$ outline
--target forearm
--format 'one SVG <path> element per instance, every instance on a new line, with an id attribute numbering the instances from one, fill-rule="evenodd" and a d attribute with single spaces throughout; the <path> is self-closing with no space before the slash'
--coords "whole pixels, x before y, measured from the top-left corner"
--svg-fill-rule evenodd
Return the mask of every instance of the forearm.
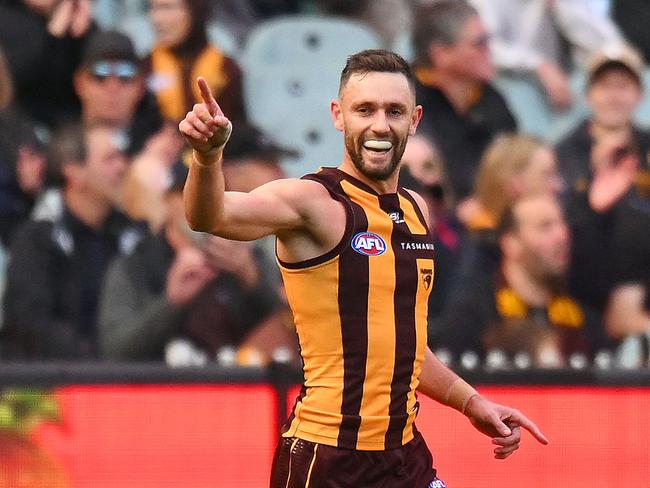
<path id="1" fill-rule="evenodd" d="M 185 213 L 191 228 L 198 231 L 213 232 L 218 228 L 224 214 L 224 203 L 225 185 L 222 167 L 222 149 L 211 155 L 203 155 L 193 150 L 193 162 L 190 166 L 188 175 L 184 190 Z"/>
<path id="2" fill-rule="evenodd" d="M 470 398 L 479 394 L 474 389 L 455 373 L 445 365 L 427 348 L 420 376 L 420 382 L 417 390 L 430 398 L 464 413 Z"/>

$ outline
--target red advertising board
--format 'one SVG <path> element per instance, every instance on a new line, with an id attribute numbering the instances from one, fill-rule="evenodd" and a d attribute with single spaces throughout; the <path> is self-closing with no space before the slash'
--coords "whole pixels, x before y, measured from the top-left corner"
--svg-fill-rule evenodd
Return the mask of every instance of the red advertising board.
<path id="1" fill-rule="evenodd" d="M 498 386 L 478 388 L 492 400 L 517 407 L 536 423 L 552 442 L 547 446 L 539 445 L 530 435 L 524 434 L 521 449 L 505 460 L 494 460 L 491 441 L 475 430 L 467 420 L 457 412 L 425 398 L 420 397 L 421 407 L 416 424 L 433 453 L 439 476 L 452 488 L 584 488 L 607 487 L 650 488 L 650 388 Z M 293 405 L 298 392 L 297 388 L 289 393 L 289 408 Z"/>
<path id="2" fill-rule="evenodd" d="M 170 488 L 185 487 L 262 488 L 268 485 L 269 471 L 276 439 L 277 398 L 273 386 L 261 385 L 215 385 L 69 386 L 54 390 L 64 417 L 63 425 L 43 425 L 35 432 L 35 439 L 61 461 L 70 475 L 72 488 Z M 491 441 L 475 431 L 462 415 L 423 398 L 417 424 L 434 454 L 441 478 L 452 488 L 592 487 L 603 486 L 650 487 L 650 388 L 570 387 L 538 387 L 510 386 L 480 388 L 493 399 L 516 406 L 537 422 L 551 440 L 550 446 L 541 446 L 525 434 L 522 449 L 506 460 L 493 460 Z M 289 391 L 290 407 L 298 390 Z"/>

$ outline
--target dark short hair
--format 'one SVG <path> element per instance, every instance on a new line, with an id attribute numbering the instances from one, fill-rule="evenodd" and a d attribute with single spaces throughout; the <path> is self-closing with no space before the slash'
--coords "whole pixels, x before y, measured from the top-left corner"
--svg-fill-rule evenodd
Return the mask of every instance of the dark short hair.
<path id="1" fill-rule="evenodd" d="M 467 20 L 478 15 L 478 11 L 473 7 L 464 1 L 455 0 L 444 0 L 433 3 L 422 4 L 415 10 L 413 32 L 413 45 L 415 56 L 415 65 L 420 66 L 427 66 L 429 62 L 429 51 L 432 43 L 451 45 L 457 41 L 459 33 Z"/>
<path id="2" fill-rule="evenodd" d="M 54 184 L 63 184 L 63 175 L 62 171 L 63 167 L 70 164 L 85 165 L 88 155 L 88 135 L 96 130 L 108 130 L 120 135 L 121 133 L 111 126 L 104 123 L 99 123 L 86 125 L 76 120 L 64 122 L 57 127 L 53 133 L 47 149 L 48 170 L 49 172 L 48 176 Z"/>
<path id="3" fill-rule="evenodd" d="M 86 160 L 87 154 L 85 138 L 85 131 L 82 124 L 78 121 L 65 122 L 55 129 L 47 148 L 48 172 L 48 180 L 55 186 L 62 186 L 64 182 L 63 173 L 62 171 L 64 166 L 71 163 L 80 164 Z"/>
<path id="4" fill-rule="evenodd" d="M 347 62 L 341 73 L 339 89 L 339 93 L 345 85 L 352 75 L 360 74 L 362 75 L 373 72 L 402 73 L 406 78 L 410 86 L 414 91 L 415 83 L 414 76 L 408 63 L 399 55 L 391 51 L 383 49 L 368 49 L 355 54 L 348 57 Z"/>

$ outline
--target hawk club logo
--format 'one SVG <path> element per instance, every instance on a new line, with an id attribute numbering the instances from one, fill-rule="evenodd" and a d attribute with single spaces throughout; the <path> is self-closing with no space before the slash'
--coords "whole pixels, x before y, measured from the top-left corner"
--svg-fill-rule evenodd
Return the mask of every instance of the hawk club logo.
<path id="1" fill-rule="evenodd" d="M 429 290 L 432 284 L 433 280 L 433 271 L 432 269 L 424 268 L 420 268 L 420 274 L 423 281 L 424 286 L 425 290 Z"/>
<path id="2" fill-rule="evenodd" d="M 376 234 L 369 232 L 362 232 L 356 234 L 352 239 L 351 245 L 354 250 L 359 253 L 366 256 L 377 256 L 383 254 L 386 250 L 387 246 L 383 238 Z"/>

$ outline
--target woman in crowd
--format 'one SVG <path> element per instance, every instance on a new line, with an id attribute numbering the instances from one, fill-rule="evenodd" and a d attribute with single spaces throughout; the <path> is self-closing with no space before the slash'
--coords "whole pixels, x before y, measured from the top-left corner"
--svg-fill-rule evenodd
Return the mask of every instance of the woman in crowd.
<path id="1" fill-rule="evenodd" d="M 209 2 L 205 0 L 150 0 L 150 16 L 156 35 L 156 42 L 149 57 L 150 86 L 156 95 L 163 117 L 178 123 L 199 99 L 194 82 L 199 75 L 205 78 L 224 112 L 235 122 L 245 118 L 242 91 L 241 72 L 236 62 L 208 41 L 206 26 L 209 15 Z"/>

